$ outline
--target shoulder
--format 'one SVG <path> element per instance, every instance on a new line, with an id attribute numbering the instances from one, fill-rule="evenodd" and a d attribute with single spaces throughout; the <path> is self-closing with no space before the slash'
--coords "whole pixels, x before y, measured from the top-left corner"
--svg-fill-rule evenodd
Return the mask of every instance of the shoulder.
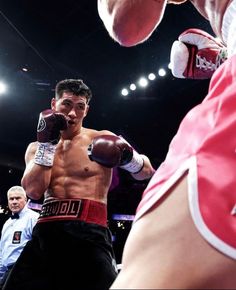
<path id="1" fill-rule="evenodd" d="M 83 128 L 85 134 L 91 138 L 92 139 L 99 136 L 106 135 L 117 135 L 112 132 L 108 130 L 97 130 L 85 128 Z"/>
<path id="2" fill-rule="evenodd" d="M 29 201 L 28 201 L 23 210 L 23 213 L 24 211 L 27 215 L 38 216 L 39 214 L 39 213 L 29 207 Z"/>
<path id="3" fill-rule="evenodd" d="M 101 135 L 117 135 L 112 132 L 108 130 L 100 130 L 102 131 L 97 131 L 99 132 L 98 136 Z"/>
<path id="4" fill-rule="evenodd" d="M 8 218 L 4 223 L 2 227 L 2 231 L 4 231 L 4 230 L 11 221 L 11 218 Z"/>
<path id="5" fill-rule="evenodd" d="M 25 216 L 26 220 L 34 222 L 38 219 L 39 215 L 39 213 L 27 207 L 25 214 Z"/>

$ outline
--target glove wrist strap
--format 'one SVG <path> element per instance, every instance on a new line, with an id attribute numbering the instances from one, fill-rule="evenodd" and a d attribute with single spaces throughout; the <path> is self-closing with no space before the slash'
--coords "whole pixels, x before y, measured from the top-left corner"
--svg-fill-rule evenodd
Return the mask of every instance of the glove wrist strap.
<path id="1" fill-rule="evenodd" d="M 133 151 L 133 156 L 130 162 L 124 165 L 120 166 L 120 168 L 124 169 L 131 173 L 135 174 L 140 172 L 142 169 L 144 165 L 144 161 L 141 155 L 139 154 L 134 150 Z"/>
<path id="2" fill-rule="evenodd" d="M 54 157 L 56 149 L 56 145 L 52 145 L 54 144 L 48 142 L 44 143 L 38 142 L 38 145 L 35 153 L 34 162 L 36 164 L 45 166 L 50 167 L 53 165 Z"/>

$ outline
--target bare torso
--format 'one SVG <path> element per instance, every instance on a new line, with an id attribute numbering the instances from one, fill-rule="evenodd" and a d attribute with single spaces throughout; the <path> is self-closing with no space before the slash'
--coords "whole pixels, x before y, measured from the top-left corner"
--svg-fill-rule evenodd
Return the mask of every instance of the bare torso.
<path id="1" fill-rule="evenodd" d="M 54 164 L 51 171 L 51 175 L 50 184 L 45 194 L 45 198 L 53 197 L 58 198 L 79 198 L 90 199 L 106 203 L 107 201 L 107 194 L 111 183 L 112 175 L 112 170 L 99 165 L 98 163 L 90 161 L 87 153 L 87 149 L 93 138 L 103 132 L 84 128 L 82 128 L 80 134 L 71 139 L 61 139 L 58 144 L 57 147 L 54 160 Z M 36 149 L 36 142 L 35 147 Z"/>

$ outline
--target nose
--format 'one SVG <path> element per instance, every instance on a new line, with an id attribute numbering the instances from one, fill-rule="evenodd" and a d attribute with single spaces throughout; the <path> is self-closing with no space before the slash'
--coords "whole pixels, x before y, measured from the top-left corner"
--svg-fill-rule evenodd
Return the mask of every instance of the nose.
<path id="1" fill-rule="evenodd" d="M 73 107 L 68 114 L 69 117 L 76 117 L 76 115 L 75 108 Z"/>

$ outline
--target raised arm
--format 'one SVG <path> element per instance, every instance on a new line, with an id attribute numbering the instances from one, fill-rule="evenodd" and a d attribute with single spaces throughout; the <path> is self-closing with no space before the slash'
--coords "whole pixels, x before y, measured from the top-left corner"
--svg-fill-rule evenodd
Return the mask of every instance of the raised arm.
<path id="1" fill-rule="evenodd" d="M 134 178 L 138 180 L 142 180 L 151 178 L 155 171 L 153 168 L 149 159 L 146 155 L 139 154 L 127 141 L 120 136 L 110 135 L 101 135 L 94 138 L 88 149 L 88 153 L 90 160 L 95 161 L 105 167 L 112 168 L 117 166 L 123 169 L 128 171 Z"/>
<path id="2" fill-rule="evenodd" d="M 158 25 L 162 19 L 167 2 L 167 0 L 98 0 L 98 13 L 111 37 L 116 41 L 123 46 L 133 46 L 142 42 L 146 40 L 152 33 Z"/>
<path id="3" fill-rule="evenodd" d="M 37 130 L 37 141 L 39 142 L 31 143 L 27 148 L 25 156 L 26 168 L 22 180 L 22 184 L 29 198 L 36 199 L 40 199 L 48 187 L 50 183 L 51 175 L 51 169 L 53 165 L 54 157 L 58 140 L 60 135 L 60 130 L 65 130 L 67 127 L 67 123 L 66 119 L 64 115 L 58 112 L 49 109 L 40 113 L 38 125 Z"/>
<path id="4" fill-rule="evenodd" d="M 38 145 L 37 142 L 33 142 L 35 143 L 30 143 L 26 151 L 25 156 L 25 160 L 26 166 L 21 183 L 24 188 L 26 192 L 28 197 L 36 200 L 41 198 L 48 187 L 50 182 L 51 174 L 51 167 L 38 165 L 34 161 L 35 153 Z"/>

